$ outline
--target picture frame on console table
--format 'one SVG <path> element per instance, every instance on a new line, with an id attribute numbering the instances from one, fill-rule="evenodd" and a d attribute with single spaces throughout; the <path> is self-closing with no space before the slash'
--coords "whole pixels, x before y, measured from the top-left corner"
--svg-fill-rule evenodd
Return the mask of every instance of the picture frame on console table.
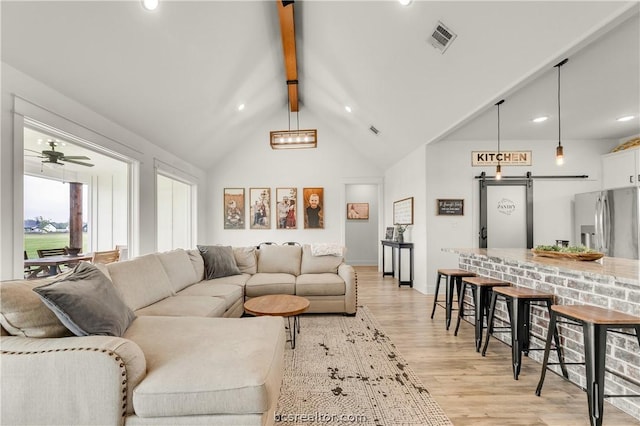
<path id="1" fill-rule="evenodd" d="M 297 229 L 297 188 L 287 187 L 285 188 L 276 188 L 276 215 L 277 213 L 276 229 Z"/>
<path id="2" fill-rule="evenodd" d="M 271 207 L 270 202 L 271 196 L 271 192 L 270 188 L 250 188 L 249 193 L 250 201 L 250 229 L 271 229 L 271 224 L 270 220 L 271 216 Z"/>
<path id="3" fill-rule="evenodd" d="M 324 229 L 324 190 L 320 187 L 316 187 L 314 188 L 303 188 L 304 229 Z"/>
<path id="4" fill-rule="evenodd" d="M 224 188 L 223 197 L 224 219 L 224 229 L 245 229 L 245 188 Z"/>
<path id="5" fill-rule="evenodd" d="M 391 241 L 394 237 L 395 227 L 386 227 L 386 231 L 385 240 Z"/>

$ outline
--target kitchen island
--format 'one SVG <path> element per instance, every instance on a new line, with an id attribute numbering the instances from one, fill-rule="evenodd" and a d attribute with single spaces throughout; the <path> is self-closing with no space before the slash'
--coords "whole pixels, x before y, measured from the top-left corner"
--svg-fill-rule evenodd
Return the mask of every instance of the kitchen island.
<path id="1" fill-rule="evenodd" d="M 640 260 L 604 257 L 596 261 L 577 261 L 536 256 L 528 249 L 518 249 L 444 248 L 443 252 L 456 253 L 459 257 L 459 268 L 473 272 L 479 275 L 507 281 L 514 285 L 554 293 L 558 304 L 588 304 L 640 316 Z M 640 382 L 640 352 L 636 336 L 610 335 L 607 340 L 607 368 L 613 370 L 637 383 Z M 565 362 L 579 362 L 583 361 L 582 332 L 580 327 L 561 325 L 559 329 L 563 344 Z M 606 394 L 627 394 L 640 393 L 640 387 L 606 373 Z M 546 336 L 548 325 L 548 316 L 545 308 L 532 306 L 531 319 L 531 331 L 533 335 Z M 640 420 L 640 398 L 610 398 L 609 402 Z M 568 366 L 570 380 L 581 387 L 585 386 L 584 366 Z M 504 304 L 497 304 L 495 314 L 508 319 Z M 529 352 L 529 357 L 541 363 L 543 355 L 542 351 Z M 544 340 L 532 339 L 530 348 L 544 348 Z M 510 334 L 495 332 L 496 337 L 505 342 L 510 342 Z M 553 371 L 559 372 L 558 366 L 552 366 Z M 497 321 L 496 326 L 503 326 Z"/>

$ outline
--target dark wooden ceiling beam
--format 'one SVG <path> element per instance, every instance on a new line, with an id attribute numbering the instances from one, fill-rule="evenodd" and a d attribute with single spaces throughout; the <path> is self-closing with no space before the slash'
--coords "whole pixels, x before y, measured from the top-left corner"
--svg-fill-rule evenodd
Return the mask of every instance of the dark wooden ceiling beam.
<path id="1" fill-rule="evenodd" d="M 296 112 L 299 110 L 298 94 L 298 82 L 297 61 L 294 18 L 294 3 L 289 1 L 285 7 L 281 0 L 276 0 L 279 15 L 284 57 L 284 61 L 286 78 L 290 108 L 291 112 Z"/>

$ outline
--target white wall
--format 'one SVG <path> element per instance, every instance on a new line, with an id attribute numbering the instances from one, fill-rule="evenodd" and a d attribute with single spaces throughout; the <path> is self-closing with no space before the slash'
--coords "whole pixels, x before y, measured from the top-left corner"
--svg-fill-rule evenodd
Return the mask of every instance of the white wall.
<path id="1" fill-rule="evenodd" d="M 369 163 L 358 153 L 352 150 L 349 141 L 325 129 L 330 126 L 322 126 L 322 121 L 304 109 L 302 113 L 309 128 L 318 127 L 318 147 L 314 149 L 290 150 L 271 150 L 269 143 L 269 130 L 282 128 L 281 119 L 271 124 L 271 128 L 258 129 L 222 161 L 212 166 L 208 174 L 207 216 L 209 227 L 207 238 L 200 243 L 241 246 L 257 244 L 264 241 L 280 243 L 287 241 L 296 241 L 301 243 L 330 242 L 344 243 L 345 211 L 345 184 L 355 177 L 372 177 L 373 181 L 381 177 L 381 171 Z M 225 188 L 245 188 L 245 220 L 248 221 L 249 187 L 271 187 L 271 204 L 272 214 L 271 229 L 261 230 L 250 230 L 247 222 L 245 230 L 223 230 L 223 190 Z M 302 208 L 298 209 L 297 215 L 298 229 L 275 229 L 274 212 L 275 189 L 279 187 L 296 187 L 298 191 L 298 203 L 302 205 L 302 187 L 324 187 L 324 229 L 304 229 L 304 220 Z"/>
<path id="2" fill-rule="evenodd" d="M 23 215 L 22 192 L 23 151 L 21 134 L 14 135 L 14 123 L 21 124 L 23 115 L 45 123 L 139 162 L 139 176 L 133 185 L 139 196 L 136 209 L 137 213 L 133 219 L 138 225 L 138 231 L 134 238 L 135 246 L 128 248 L 131 256 L 155 251 L 156 222 L 155 217 L 155 181 L 154 160 L 158 159 L 191 176 L 198 184 L 200 199 L 207 196 L 205 175 L 203 171 L 185 162 L 106 118 L 8 65 L 2 62 L 1 75 L 0 183 L 0 279 L 8 279 L 22 276 Z M 206 224 L 205 203 L 199 203 L 199 236 L 206 236 Z M 18 114 L 13 113 L 14 108 Z"/>
<path id="3" fill-rule="evenodd" d="M 427 229 L 427 208 L 425 202 L 426 195 L 425 146 L 419 148 L 391 167 L 385 172 L 384 203 L 384 227 L 393 226 L 393 202 L 410 197 L 414 198 L 413 204 L 414 208 L 414 224 L 407 229 L 404 234 L 405 242 L 414 242 L 414 288 L 423 293 L 427 292 L 427 274 L 425 258 L 427 260 L 426 243 L 428 238 Z M 404 280 L 404 273 L 408 266 L 402 265 Z M 409 256 L 404 256 L 405 260 Z"/>
<path id="4" fill-rule="evenodd" d="M 458 256 L 440 251 L 447 247 L 478 247 L 479 217 L 479 183 L 474 177 L 484 171 L 493 177 L 496 167 L 471 167 L 471 151 L 484 150 L 495 150 L 495 141 L 445 141 L 427 145 L 426 151 L 427 235 L 427 272 L 429 293 L 434 291 L 437 268 L 455 268 L 458 264 Z M 573 212 L 572 200 L 575 193 L 586 192 L 601 189 L 601 168 L 600 155 L 610 151 L 617 141 L 588 140 L 584 141 L 564 141 L 565 164 L 560 167 L 555 165 L 555 147 L 558 141 L 503 141 L 502 146 L 512 150 L 532 150 L 532 167 L 503 167 L 503 176 L 524 176 L 528 170 L 534 175 L 589 175 L 589 179 L 535 179 L 533 184 L 534 200 L 534 245 L 554 243 L 556 239 L 572 240 Z M 437 216 L 435 207 L 437 198 L 464 198 L 464 216 Z"/>

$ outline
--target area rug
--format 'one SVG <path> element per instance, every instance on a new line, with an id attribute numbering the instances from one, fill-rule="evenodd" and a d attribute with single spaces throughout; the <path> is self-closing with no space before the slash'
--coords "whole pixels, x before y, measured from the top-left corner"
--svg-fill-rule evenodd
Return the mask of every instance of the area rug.
<path id="1" fill-rule="evenodd" d="M 420 425 L 452 425 L 450 421 L 406 362 L 397 351 L 393 343 L 381 328 L 367 307 L 359 307 L 356 317 L 337 315 L 305 315 L 301 317 L 301 332 L 296 339 L 296 348 L 292 350 L 288 343 L 285 352 L 285 370 L 281 393 L 275 415 L 276 424 L 325 425 L 373 425 L 377 426 Z"/>

